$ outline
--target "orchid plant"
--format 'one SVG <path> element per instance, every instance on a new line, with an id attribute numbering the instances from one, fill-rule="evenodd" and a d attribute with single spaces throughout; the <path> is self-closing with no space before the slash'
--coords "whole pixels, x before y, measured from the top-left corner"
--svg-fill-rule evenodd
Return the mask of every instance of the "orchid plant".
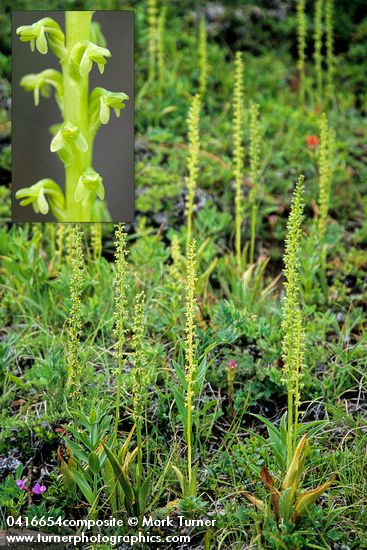
<path id="1" fill-rule="evenodd" d="M 65 193 L 53 179 L 45 178 L 30 186 L 17 191 L 16 196 L 22 206 L 32 204 L 34 211 L 44 215 L 51 211 L 57 220 L 63 222 L 94 222 L 111 221 L 104 199 L 105 193 L 102 176 L 93 169 L 93 143 L 99 128 L 109 122 L 111 108 L 118 118 L 129 96 L 122 92 L 112 92 L 100 87 L 95 87 L 89 95 L 89 75 L 95 63 L 102 75 L 107 60 L 111 55 L 110 51 L 105 47 L 106 43 L 97 23 L 92 22 L 93 11 L 65 11 L 65 35 L 56 21 L 49 17 L 43 18 L 31 25 L 21 26 L 16 31 L 21 41 L 30 43 L 31 51 L 37 49 L 40 54 L 47 54 L 49 47 L 59 60 L 62 70 L 47 69 L 37 74 L 28 74 L 22 78 L 20 84 L 27 91 L 33 91 L 35 105 L 39 105 L 40 97 L 49 97 L 52 89 L 62 117 L 62 122 L 52 127 L 53 138 L 50 144 L 50 150 L 58 155 L 65 168 Z"/>

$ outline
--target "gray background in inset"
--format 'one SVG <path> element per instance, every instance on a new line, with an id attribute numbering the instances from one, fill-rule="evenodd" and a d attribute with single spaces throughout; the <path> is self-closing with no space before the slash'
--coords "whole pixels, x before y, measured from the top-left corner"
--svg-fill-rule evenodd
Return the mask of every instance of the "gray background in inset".
<path id="1" fill-rule="evenodd" d="M 34 106 L 33 92 L 27 92 L 18 84 L 24 74 L 37 73 L 48 68 L 60 69 L 60 63 L 51 51 L 42 56 L 37 50 L 31 52 L 29 43 L 22 43 L 15 31 L 19 26 L 32 24 L 42 18 L 48 16 L 56 20 L 65 32 L 65 11 L 12 11 L 12 221 L 19 222 L 55 221 L 52 215 L 45 216 L 34 212 L 31 205 L 24 207 L 20 206 L 15 194 L 18 189 L 29 186 L 46 177 L 54 179 L 64 190 L 64 167 L 56 154 L 49 151 L 52 138 L 48 128 L 53 124 L 60 122 L 61 116 L 53 95 L 49 98 L 40 97 L 39 107 Z M 93 21 L 98 21 L 107 42 L 107 46 L 112 55 L 107 60 L 103 76 L 99 72 L 98 67 L 94 63 L 89 80 L 90 91 L 96 86 L 101 86 L 111 91 L 122 91 L 128 94 L 130 99 L 126 103 L 126 107 L 117 119 L 112 109 L 109 124 L 101 126 L 94 143 L 93 167 L 103 178 L 106 194 L 105 199 L 114 222 L 126 222 L 133 221 L 134 215 L 134 13 L 130 11 L 96 11 L 93 16 Z"/>

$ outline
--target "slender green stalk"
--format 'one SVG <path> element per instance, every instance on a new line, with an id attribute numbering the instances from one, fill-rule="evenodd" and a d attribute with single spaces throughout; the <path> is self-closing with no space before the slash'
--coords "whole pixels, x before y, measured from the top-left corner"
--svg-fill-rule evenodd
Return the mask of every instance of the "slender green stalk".
<path id="1" fill-rule="evenodd" d="M 157 45 L 157 0 L 148 0 L 147 9 L 148 31 L 148 79 L 153 82 L 155 76 Z"/>
<path id="2" fill-rule="evenodd" d="M 89 213 L 84 212 L 81 208 L 81 203 L 75 202 L 75 191 L 79 178 L 92 163 L 92 144 L 90 139 L 88 139 L 89 133 L 88 108 L 89 98 L 89 75 L 79 76 L 78 80 L 71 78 L 68 70 L 63 70 L 64 97 L 64 122 L 68 122 L 76 126 L 87 141 L 88 147 L 86 151 L 82 151 L 75 147 L 74 160 L 70 166 L 65 165 L 66 187 L 66 209 L 68 213 L 69 219 L 77 221 L 91 221 L 88 219 L 84 219 Z M 65 12 L 66 36 L 66 42 L 67 56 L 63 62 L 65 68 L 69 61 L 73 47 L 81 41 L 90 41 L 90 30 L 93 11 L 69 11 Z"/>
<path id="3" fill-rule="evenodd" d="M 197 363 L 195 357 L 195 325 L 194 318 L 196 299 L 195 295 L 197 276 L 196 278 L 195 263 L 196 263 L 195 254 L 196 243 L 193 239 L 189 246 L 187 254 L 187 270 L 186 293 L 186 337 L 185 348 L 186 370 L 187 391 L 186 396 L 187 422 L 187 432 L 186 436 L 187 444 L 187 457 L 188 485 L 191 491 L 192 487 L 192 412 L 194 407 L 193 403 L 194 397 L 194 386 L 197 370 Z"/>
<path id="4" fill-rule="evenodd" d="M 70 289 L 71 307 L 69 312 L 68 329 L 68 347 L 67 356 L 68 370 L 67 387 L 69 395 L 75 401 L 79 398 L 81 394 L 82 368 L 79 357 L 80 353 L 80 338 L 82 331 L 82 322 L 81 299 L 84 265 L 84 258 L 82 244 L 83 234 L 78 223 L 72 227 L 71 234 L 72 247 L 71 256 L 72 275 L 70 285 Z"/>
<path id="5" fill-rule="evenodd" d="M 158 81 L 159 85 L 158 92 L 159 96 L 162 96 L 163 88 L 164 84 L 165 70 L 165 37 L 166 15 L 166 7 L 163 7 L 160 12 L 158 19 L 157 30 L 157 59 Z"/>
<path id="6" fill-rule="evenodd" d="M 333 15 L 334 9 L 333 0 L 326 0 L 325 26 L 326 24 L 326 53 L 327 75 L 327 97 L 330 104 L 334 96 L 334 82 L 333 84 L 334 76 L 334 48 L 333 25 Z"/>
<path id="7" fill-rule="evenodd" d="M 56 241 L 57 249 L 56 254 L 58 262 L 60 265 L 63 254 L 64 246 L 64 229 L 65 225 L 61 223 L 62 224 L 57 224 L 56 237 Z"/>
<path id="8" fill-rule="evenodd" d="M 330 198 L 331 187 L 333 174 L 334 150 L 335 146 L 335 131 L 329 128 L 327 117 L 325 113 L 323 113 L 321 118 L 320 127 L 320 141 L 319 164 L 319 199 L 318 234 L 320 243 L 323 242 L 326 232 Z"/>
<path id="9" fill-rule="evenodd" d="M 37 243 L 38 247 L 41 248 L 42 246 L 42 225 L 39 223 L 34 223 L 32 226 L 32 231 L 33 241 Z"/>
<path id="10" fill-rule="evenodd" d="M 314 57 L 316 74 L 317 88 L 317 93 L 320 104 L 322 102 L 323 87 L 322 68 L 322 20 L 323 4 L 323 0 L 316 0 L 315 6 L 314 21 Z"/>
<path id="11" fill-rule="evenodd" d="M 297 69 L 298 67 L 299 85 L 299 91 L 300 103 L 304 106 L 305 98 L 305 54 L 306 44 L 307 24 L 305 10 L 305 0 L 298 0 L 297 7 L 298 36 L 298 62 Z"/>
<path id="12" fill-rule="evenodd" d="M 284 370 L 287 386 L 288 405 L 287 418 L 288 427 L 287 434 L 287 448 L 288 466 L 291 462 L 295 449 L 299 413 L 300 395 L 300 386 L 299 381 L 304 361 L 303 354 L 304 341 L 300 300 L 300 261 L 302 232 L 301 227 L 303 216 L 303 186 L 304 176 L 301 175 L 297 183 L 291 206 L 291 211 L 288 219 L 284 261 L 284 273 L 286 280 L 284 284 L 285 290 L 285 296 L 283 306 L 283 317 L 282 321 L 283 339 L 282 343 L 283 353 Z"/>
<path id="13" fill-rule="evenodd" d="M 116 392 L 116 407 L 115 414 L 114 437 L 116 442 L 119 424 L 122 384 L 123 358 L 123 348 L 125 339 L 126 327 L 126 322 L 128 314 L 127 309 L 127 298 L 126 294 L 127 288 L 127 276 L 128 270 L 127 258 L 128 252 L 126 246 L 126 235 L 123 224 L 118 224 L 115 228 L 115 269 L 114 284 L 115 296 L 114 319 L 114 334 L 115 340 L 114 349 L 114 353 L 117 364 L 115 371 L 117 385 Z"/>
<path id="14" fill-rule="evenodd" d="M 257 220 L 257 216 L 258 206 L 257 201 L 259 184 L 260 168 L 260 154 L 261 132 L 259 122 L 259 106 L 252 103 L 250 107 L 250 172 L 252 187 L 249 196 L 249 201 L 251 209 L 251 228 L 250 251 L 250 263 L 254 264 L 254 255 Z"/>
<path id="15" fill-rule="evenodd" d="M 234 167 L 235 189 L 235 249 L 237 265 L 241 269 L 242 246 L 241 237 L 243 201 L 242 180 L 243 158 L 244 154 L 242 141 L 243 139 L 243 120 L 244 116 L 243 109 L 243 78 L 244 70 L 242 56 L 241 52 L 236 52 L 235 59 L 235 73 L 233 103 L 233 123 Z"/>
<path id="16" fill-rule="evenodd" d="M 97 261 L 100 257 L 101 259 L 102 251 L 102 224 L 100 223 L 95 223 L 91 224 L 91 240 L 93 255 L 93 259 Z"/>
<path id="17" fill-rule="evenodd" d="M 55 224 L 51 223 L 48 223 L 47 226 L 49 231 L 50 247 L 50 255 L 51 263 L 53 263 L 55 259 L 56 246 L 55 237 Z"/>
<path id="18" fill-rule="evenodd" d="M 199 129 L 200 121 L 200 112 L 201 104 L 200 97 L 197 93 L 194 97 L 191 104 L 188 115 L 188 134 L 189 146 L 188 169 L 186 205 L 187 225 L 187 230 L 186 243 L 187 249 L 189 248 L 192 236 L 193 222 L 193 216 L 194 202 L 197 183 L 200 141 Z"/>
<path id="19" fill-rule="evenodd" d="M 208 67 L 207 54 L 207 35 L 205 18 L 201 18 L 200 22 L 199 33 L 199 47 L 198 51 L 199 59 L 199 93 L 201 98 L 204 98 L 207 86 Z"/>
<path id="20" fill-rule="evenodd" d="M 68 224 L 64 227 L 66 227 L 66 237 L 67 257 L 67 264 L 72 267 L 73 255 L 73 224 Z"/>
<path id="21" fill-rule="evenodd" d="M 146 395 L 149 382 L 149 374 L 146 367 L 144 348 L 144 334 L 145 330 L 144 309 L 145 296 L 143 292 L 136 298 L 133 326 L 132 346 L 133 352 L 133 401 L 134 419 L 136 427 L 138 455 L 137 456 L 137 471 L 136 480 L 137 488 L 140 488 L 143 474 L 142 461 L 142 429 L 144 412 L 146 404 Z"/>
<path id="22" fill-rule="evenodd" d="M 182 281 L 183 275 L 182 267 L 184 263 L 185 259 L 181 252 L 180 244 L 177 234 L 173 234 L 170 249 L 170 253 L 172 262 L 169 266 L 169 271 L 173 278 L 177 281 Z"/>

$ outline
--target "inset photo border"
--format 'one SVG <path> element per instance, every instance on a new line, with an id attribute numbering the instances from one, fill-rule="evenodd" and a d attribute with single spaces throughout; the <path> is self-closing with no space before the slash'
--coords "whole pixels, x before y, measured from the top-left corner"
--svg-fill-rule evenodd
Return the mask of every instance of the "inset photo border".
<path id="1" fill-rule="evenodd" d="M 131 222 L 134 218 L 134 11 L 41 11 L 12 11 L 12 222 Z"/>

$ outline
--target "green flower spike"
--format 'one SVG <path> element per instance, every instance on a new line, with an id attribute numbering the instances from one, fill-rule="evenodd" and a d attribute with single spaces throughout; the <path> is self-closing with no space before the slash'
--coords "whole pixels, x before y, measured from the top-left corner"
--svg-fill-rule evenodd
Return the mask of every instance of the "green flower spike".
<path id="1" fill-rule="evenodd" d="M 92 68 L 94 61 L 98 66 L 100 73 L 103 74 L 106 61 L 105 57 L 111 57 L 111 52 L 107 49 L 99 46 L 89 41 L 82 41 L 75 44 L 70 55 L 69 64 L 70 70 L 73 77 L 76 78 L 79 76 L 84 77 L 88 75 Z"/>
<path id="2" fill-rule="evenodd" d="M 65 202 L 63 194 L 58 184 L 54 180 L 46 178 L 29 187 L 18 190 L 16 194 L 16 199 L 21 199 L 20 204 L 22 206 L 26 206 L 32 204 L 33 208 L 36 213 L 40 213 L 44 215 L 48 213 L 50 208 L 53 214 L 62 222 L 63 213 L 65 206 Z"/>
<path id="3" fill-rule="evenodd" d="M 79 179 L 75 189 L 75 198 L 74 196 L 76 202 L 82 202 L 86 207 L 89 203 L 93 203 L 96 196 L 103 201 L 105 194 L 105 190 L 103 184 L 102 178 L 92 167 L 88 167 Z"/>
<path id="4" fill-rule="evenodd" d="M 39 99 L 40 95 L 47 98 L 50 97 L 51 87 L 54 87 L 55 91 L 55 98 L 62 112 L 63 100 L 63 81 L 61 73 L 59 71 L 52 69 L 47 69 L 37 74 L 28 74 L 23 77 L 20 82 L 21 86 L 27 91 L 33 91 L 34 97 L 34 102 L 37 107 L 39 104 Z"/>
<path id="5" fill-rule="evenodd" d="M 120 111 L 126 107 L 124 101 L 128 100 L 129 96 L 122 92 L 112 92 L 100 87 L 96 87 L 91 93 L 89 107 L 89 113 L 90 129 L 93 134 L 97 131 L 101 124 L 108 124 L 110 117 L 110 109 L 113 108 L 116 115 L 118 118 L 120 115 Z"/>
<path id="6" fill-rule="evenodd" d="M 35 48 L 42 54 L 46 54 L 48 51 L 48 45 L 58 58 L 62 58 L 65 54 L 65 39 L 64 34 L 57 23 L 52 18 L 46 17 L 31 25 L 20 26 L 15 32 L 20 36 L 20 40 L 24 42 L 30 42 L 30 47 L 33 52 Z"/>
<path id="7" fill-rule="evenodd" d="M 51 152 L 58 152 L 59 157 L 66 166 L 69 166 L 73 161 L 75 157 L 73 150 L 77 149 L 82 152 L 86 152 L 88 149 L 88 144 L 78 127 L 66 121 L 60 128 L 51 142 L 50 148 Z"/>

